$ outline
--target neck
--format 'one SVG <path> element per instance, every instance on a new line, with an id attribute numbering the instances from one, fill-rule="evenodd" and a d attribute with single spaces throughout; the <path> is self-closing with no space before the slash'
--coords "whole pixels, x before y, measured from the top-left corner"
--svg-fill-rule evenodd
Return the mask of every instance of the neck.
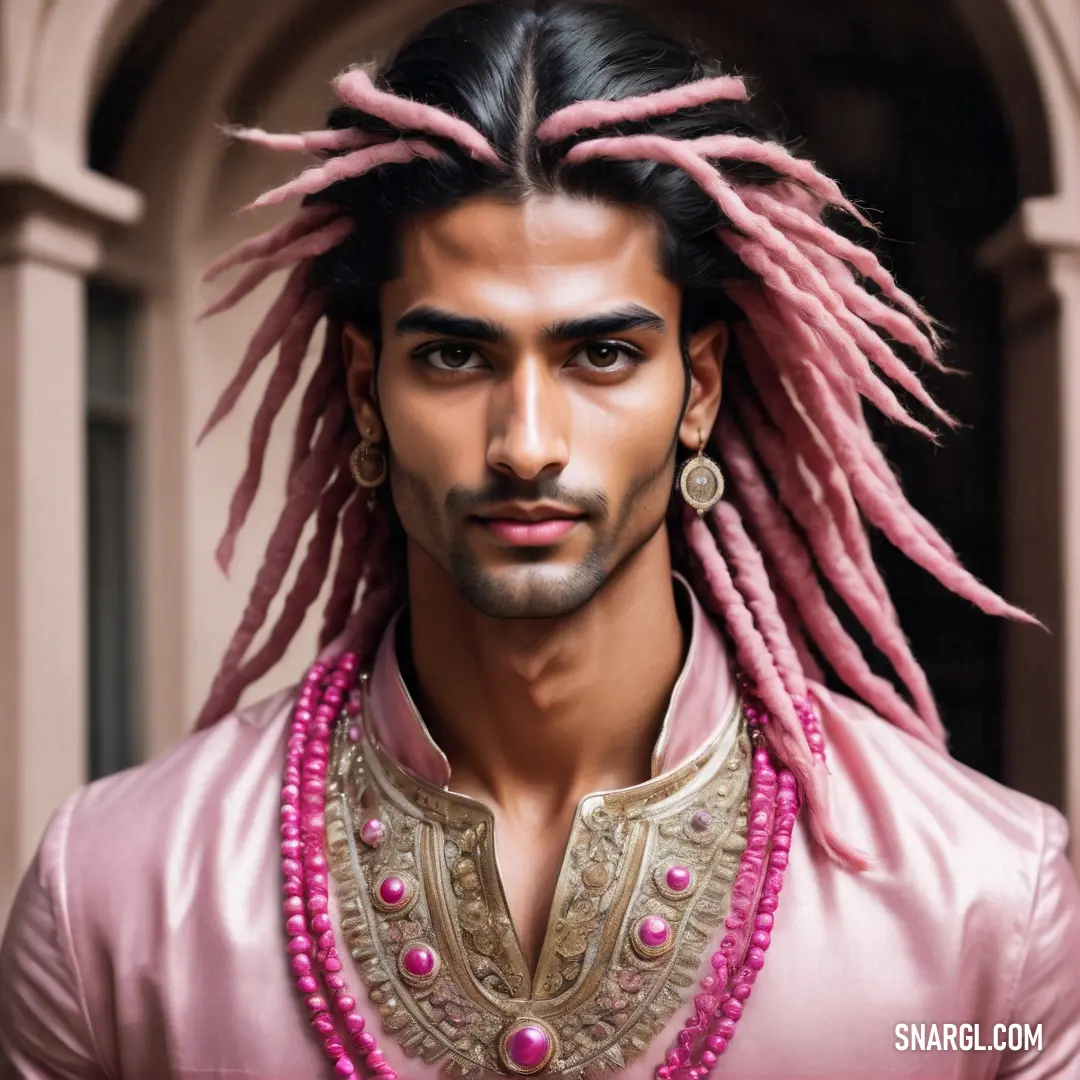
<path id="1" fill-rule="evenodd" d="M 684 656 L 683 635 L 675 604 L 666 531 L 660 530 L 578 613 L 559 619 L 494 620 L 471 608 L 439 566 L 415 548 L 409 552 L 410 639 L 415 692 L 421 708 L 452 769 L 454 790 L 506 807 L 524 800 L 557 814 L 591 792 L 631 786 L 650 778 L 652 749 Z"/>

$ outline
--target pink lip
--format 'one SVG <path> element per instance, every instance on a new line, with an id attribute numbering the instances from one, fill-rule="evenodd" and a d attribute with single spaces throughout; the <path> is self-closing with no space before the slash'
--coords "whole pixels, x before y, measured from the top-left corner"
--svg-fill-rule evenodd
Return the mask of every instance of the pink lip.
<path id="1" fill-rule="evenodd" d="M 525 521 L 506 518 L 479 518 L 474 520 L 502 541 L 513 545 L 524 546 L 543 546 L 553 544 L 569 533 L 580 519 L 576 518 L 555 518 L 532 521 Z"/>

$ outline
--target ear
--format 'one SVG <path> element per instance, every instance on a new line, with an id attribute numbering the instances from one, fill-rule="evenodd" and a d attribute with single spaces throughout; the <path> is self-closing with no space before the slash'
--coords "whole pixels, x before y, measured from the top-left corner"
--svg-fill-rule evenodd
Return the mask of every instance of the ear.
<path id="1" fill-rule="evenodd" d="M 377 404 L 375 381 L 374 344 L 353 325 L 346 324 L 342 332 L 342 348 L 346 371 L 347 389 L 356 424 L 362 437 L 372 442 L 380 442 L 384 437 L 385 429 Z"/>
<path id="2" fill-rule="evenodd" d="M 679 432 L 680 441 L 688 448 L 697 451 L 703 438 L 707 439 L 712 431 L 718 415 L 722 396 L 723 366 L 730 339 L 730 331 L 727 323 L 719 322 L 710 325 L 697 332 L 686 345 L 690 363 L 690 391 Z"/>

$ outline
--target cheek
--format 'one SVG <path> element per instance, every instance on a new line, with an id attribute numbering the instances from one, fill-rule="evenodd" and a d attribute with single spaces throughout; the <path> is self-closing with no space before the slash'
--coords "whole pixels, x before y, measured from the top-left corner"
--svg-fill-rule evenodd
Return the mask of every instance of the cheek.
<path id="1" fill-rule="evenodd" d="M 572 458 L 584 456 L 590 463 L 589 467 L 598 469 L 608 478 L 607 483 L 613 489 L 630 485 L 643 475 L 658 470 L 675 445 L 682 400 L 682 384 L 675 386 L 671 377 L 642 377 L 600 394 L 580 395 L 574 405 L 574 433 Z"/>
<path id="2" fill-rule="evenodd" d="M 468 481 L 468 473 L 476 470 L 476 462 L 482 468 L 484 459 L 483 436 L 484 427 L 482 403 L 473 396 L 421 392 L 395 393 L 388 387 L 382 402 L 382 413 L 397 468 L 424 480 L 426 485 L 437 490 Z"/>

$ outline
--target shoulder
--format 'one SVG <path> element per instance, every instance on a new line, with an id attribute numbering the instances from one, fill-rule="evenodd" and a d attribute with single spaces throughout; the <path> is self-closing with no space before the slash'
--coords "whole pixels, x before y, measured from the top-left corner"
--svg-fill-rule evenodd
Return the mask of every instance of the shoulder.
<path id="1" fill-rule="evenodd" d="M 200 863 L 212 863 L 242 853 L 243 845 L 264 831 L 273 840 L 273 829 L 265 830 L 266 822 L 276 823 L 275 801 L 278 793 L 293 688 L 230 714 L 210 728 L 189 735 L 170 750 L 141 765 L 91 783 L 73 794 L 54 816 L 44 834 L 36 860 L 43 881 L 61 892 L 75 941 L 83 941 L 110 926 L 119 906 L 143 903 L 149 908 L 177 883 L 170 879 L 179 872 L 197 874 Z"/>
<path id="2" fill-rule="evenodd" d="M 832 815 L 847 839 L 868 853 L 874 865 L 858 878 L 882 909 L 891 908 L 917 924 L 944 956 L 955 956 L 957 971 L 947 974 L 957 984 L 969 980 L 974 1000 L 1000 994 L 1000 1010 L 992 1020 L 1042 1024 L 1045 1050 L 1037 1062 L 1028 1052 L 1008 1053 L 1002 1075 L 1049 1076 L 1080 1067 L 1080 889 L 1066 854 L 1068 827 L 1058 810 L 988 778 L 900 730 L 858 702 L 815 686 L 827 741 Z"/>
<path id="3" fill-rule="evenodd" d="M 217 901 L 231 885 L 230 868 L 246 865 L 254 885 L 272 898 L 276 848 L 277 801 L 293 689 L 227 716 L 210 729 L 190 735 L 169 751 L 143 765 L 89 784 L 68 798 L 49 823 L 11 910 L 0 951 L 0 1074 L 7 1059 L 34 1075 L 95 1076 L 121 1053 L 115 1039 L 116 1015 L 142 1016 L 151 992 L 148 972 L 158 971 L 162 978 L 186 969 L 188 950 L 198 951 L 198 934 L 209 935 L 218 946 L 227 937 Z M 117 978 L 121 972 L 141 972 L 138 979 Z M 239 896 L 249 882 L 242 875 Z"/>
<path id="4" fill-rule="evenodd" d="M 119 829 L 135 843 L 155 844 L 162 838 L 157 828 L 173 826 L 183 818 L 193 821 L 239 799 L 255 784 L 279 778 L 289 713 L 295 690 L 291 687 L 229 714 L 207 729 L 189 734 L 173 747 L 145 763 L 91 783 L 77 793 L 70 811 L 70 847 L 92 844 L 100 837 L 120 835 L 113 830 Z"/>
<path id="5" fill-rule="evenodd" d="M 1049 805 L 988 778 L 890 724 L 861 703 L 815 686 L 827 741 L 831 813 L 848 840 L 869 854 L 874 864 L 867 874 L 868 886 L 882 885 L 915 901 L 930 900 L 934 910 L 954 912 L 956 932 L 994 945 L 1001 961 L 1011 968 L 1013 979 L 1025 967 L 1047 963 L 1040 952 L 1068 943 L 1059 958 L 1074 965 L 1080 958 L 1080 901 L 1075 874 L 1066 856 L 1068 828 L 1064 815 Z M 1073 993 L 1080 991 L 1080 978 L 1069 978 Z M 1057 923 L 1056 935 L 1046 930 Z"/>
<path id="6" fill-rule="evenodd" d="M 1068 832 L 1064 817 L 1052 807 L 989 778 L 901 730 L 852 698 L 814 686 L 815 695 L 822 704 L 822 724 L 827 740 L 828 763 L 837 814 L 860 835 L 852 838 L 886 860 L 899 849 L 916 843 L 924 848 L 948 850 L 951 860 L 961 860 L 973 870 L 1024 869 L 1033 882 L 1048 852 L 1064 850 Z"/>

